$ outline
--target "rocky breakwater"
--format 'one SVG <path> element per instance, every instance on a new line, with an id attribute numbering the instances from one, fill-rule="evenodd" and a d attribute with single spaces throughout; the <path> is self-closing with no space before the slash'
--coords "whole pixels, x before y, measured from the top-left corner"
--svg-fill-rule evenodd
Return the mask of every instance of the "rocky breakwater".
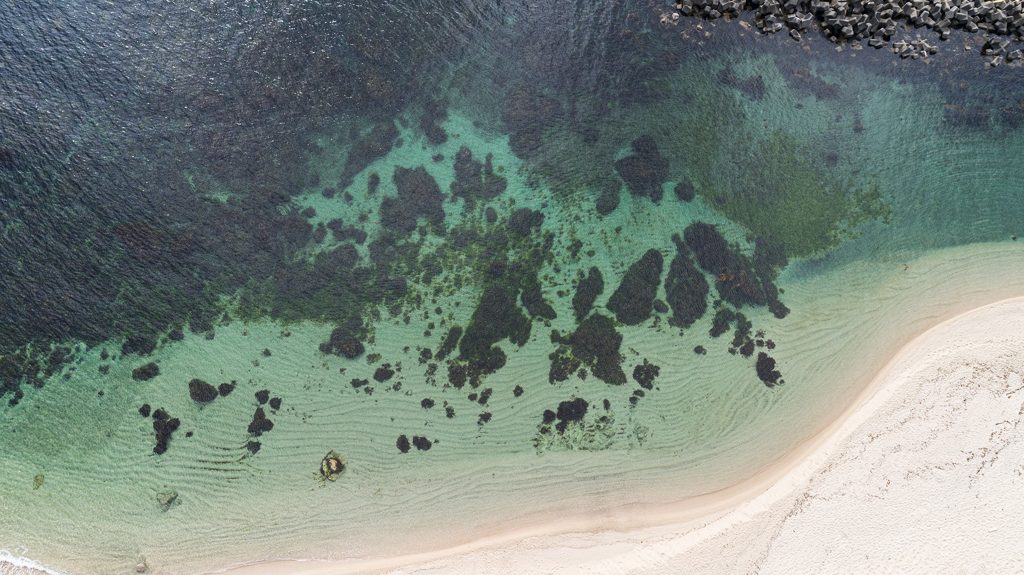
<path id="1" fill-rule="evenodd" d="M 738 17 L 741 12 L 754 11 L 754 24 L 764 33 L 777 33 L 786 30 L 794 40 L 799 41 L 812 29 L 819 30 L 833 42 L 868 40 L 867 44 L 878 49 L 887 46 L 902 22 L 907 27 L 926 27 L 938 33 L 941 40 L 948 40 L 955 29 L 973 33 L 988 33 L 994 35 L 982 49 L 982 55 L 990 58 L 988 65 L 1024 60 L 1022 49 L 1011 50 L 1011 44 L 1024 38 L 1024 0 L 794 0 L 683 0 L 673 5 L 676 11 L 663 14 L 662 24 L 677 23 L 680 14 L 713 20 L 724 17 Z M 892 45 L 893 52 L 903 58 L 925 58 L 937 51 L 937 47 L 921 39 L 914 42 L 898 41 Z"/>

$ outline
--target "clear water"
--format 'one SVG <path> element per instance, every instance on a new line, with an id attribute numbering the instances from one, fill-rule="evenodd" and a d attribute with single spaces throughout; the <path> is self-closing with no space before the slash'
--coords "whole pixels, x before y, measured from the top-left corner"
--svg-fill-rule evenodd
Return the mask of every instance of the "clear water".
<path id="1" fill-rule="evenodd" d="M 974 37 L 953 37 L 930 62 L 901 61 L 884 51 L 755 35 L 735 22 L 658 24 L 661 8 L 631 3 L 328 5 L 247 2 L 187 8 L 154 3 L 34 2 L 0 7 L 0 189 L 3 391 L 0 413 L 0 548 L 8 559 L 77 574 L 128 572 L 141 562 L 157 572 L 207 572 L 267 558 L 349 559 L 408 553 L 462 543 L 482 534 L 611 510 L 634 503 L 662 504 L 721 489 L 756 474 L 828 424 L 902 344 L 945 317 L 1021 292 L 1022 150 L 1019 67 L 983 68 Z M 757 282 L 773 281 L 789 314 L 780 319 L 768 306 L 723 302 L 717 285 L 736 281 L 736 270 L 697 272 L 710 286 L 705 314 L 683 329 L 641 296 L 638 324 L 610 301 L 631 267 L 653 248 L 664 257 L 653 297 L 672 303 L 665 281 L 677 252 L 696 257 L 671 239 L 697 222 L 711 223 L 749 267 L 760 261 L 757 240 L 782 247 L 789 259 Z M 572 298 L 591 267 L 599 268 L 605 284 L 590 313 L 610 318 L 622 345 L 608 353 L 625 383 L 586 361 Z M 489 155 L 496 193 L 458 194 L 456 158 L 464 146 L 481 165 Z M 635 194 L 625 184 L 633 143 L 646 134 L 660 157 L 636 170 L 657 182 Z M 464 384 L 454 376 L 494 342 L 505 365 Z M 733 346 L 735 322 L 718 338 L 709 335 L 716 307 L 741 312 L 752 326 Z M 403 171 L 423 166 L 443 196 L 398 190 Z M 153 419 L 139 413 L 144 403 L 181 422 L 160 454 Z M 189 396 L 190 380 L 236 384 L 230 394 L 202 403 Z M 336 327 L 362 343 L 363 353 L 349 360 L 328 344 Z M 766 386 L 755 367 L 760 352 L 774 359 L 784 384 Z M 320 461 L 332 450 L 347 463 L 337 482 L 323 479 Z M 435 357 L 453 325 L 468 334 L 446 359 Z M 250 426 L 258 406 L 274 428 L 257 435 Z M 160 374 L 145 381 L 132 372 L 152 361 Z M 552 378 L 552 353 L 573 369 Z M 675 195 L 680 182 L 696 192 L 691 202 Z M 539 285 L 543 307 L 522 294 Z M 608 206 L 607 189 L 618 189 L 618 205 Z"/>

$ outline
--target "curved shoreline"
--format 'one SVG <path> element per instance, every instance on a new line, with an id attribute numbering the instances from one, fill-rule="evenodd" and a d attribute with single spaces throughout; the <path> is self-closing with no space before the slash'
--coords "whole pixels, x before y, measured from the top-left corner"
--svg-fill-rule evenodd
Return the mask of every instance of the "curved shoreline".
<path id="1" fill-rule="evenodd" d="M 758 474 L 731 487 L 668 505 L 638 505 L 604 510 L 598 514 L 487 535 L 473 541 L 448 548 L 422 553 L 364 560 L 335 562 L 277 560 L 239 566 L 223 571 L 238 575 L 317 575 L 390 571 L 402 568 L 424 568 L 443 559 L 454 559 L 476 552 L 514 548 L 528 539 L 565 536 L 576 538 L 576 545 L 585 544 L 581 539 L 603 533 L 616 532 L 624 542 L 629 538 L 630 531 L 651 530 L 664 534 L 666 529 L 683 538 L 675 544 L 691 547 L 741 522 L 792 492 L 794 488 L 811 477 L 835 449 L 838 444 L 875 413 L 904 382 L 890 376 L 895 368 L 912 352 L 938 332 L 955 323 L 999 306 L 1024 302 L 1024 295 L 993 302 L 964 312 L 940 322 L 915 337 L 894 354 L 856 398 L 833 422 Z M 549 571 L 557 565 L 548 564 L 544 570 Z M 444 573 L 448 568 L 437 566 Z"/>

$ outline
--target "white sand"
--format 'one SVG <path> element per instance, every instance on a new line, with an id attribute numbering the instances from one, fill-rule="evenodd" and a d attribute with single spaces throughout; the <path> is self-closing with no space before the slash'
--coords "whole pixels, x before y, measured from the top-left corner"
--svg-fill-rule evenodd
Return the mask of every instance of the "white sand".
<path id="1" fill-rule="evenodd" d="M 985 306 L 942 323 L 916 338 L 893 357 L 851 409 L 826 431 L 768 471 L 735 488 L 660 510 L 616 510 L 616 515 L 572 521 L 587 532 L 550 535 L 567 527 L 550 525 L 484 538 L 471 544 L 427 554 L 355 563 L 267 563 L 239 569 L 246 574 L 297 573 L 308 574 L 395 570 L 390 573 L 823 573 L 1024 572 L 1024 547 L 1019 536 L 1020 517 L 1024 515 L 1024 429 L 1017 431 L 1024 408 L 1024 297 Z M 645 521 L 661 523 L 669 513 L 679 518 L 673 524 L 632 530 L 621 527 Z"/>

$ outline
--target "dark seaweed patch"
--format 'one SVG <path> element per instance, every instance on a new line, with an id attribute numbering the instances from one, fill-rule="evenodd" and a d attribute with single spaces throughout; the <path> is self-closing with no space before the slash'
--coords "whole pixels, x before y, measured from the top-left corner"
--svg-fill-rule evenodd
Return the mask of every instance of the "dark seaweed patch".
<path id="1" fill-rule="evenodd" d="M 616 314 L 616 319 L 627 325 L 636 325 L 649 318 L 660 281 L 663 264 L 663 256 L 657 249 L 650 249 L 636 262 L 629 267 L 619 286 L 609 299 L 606 307 Z"/>

